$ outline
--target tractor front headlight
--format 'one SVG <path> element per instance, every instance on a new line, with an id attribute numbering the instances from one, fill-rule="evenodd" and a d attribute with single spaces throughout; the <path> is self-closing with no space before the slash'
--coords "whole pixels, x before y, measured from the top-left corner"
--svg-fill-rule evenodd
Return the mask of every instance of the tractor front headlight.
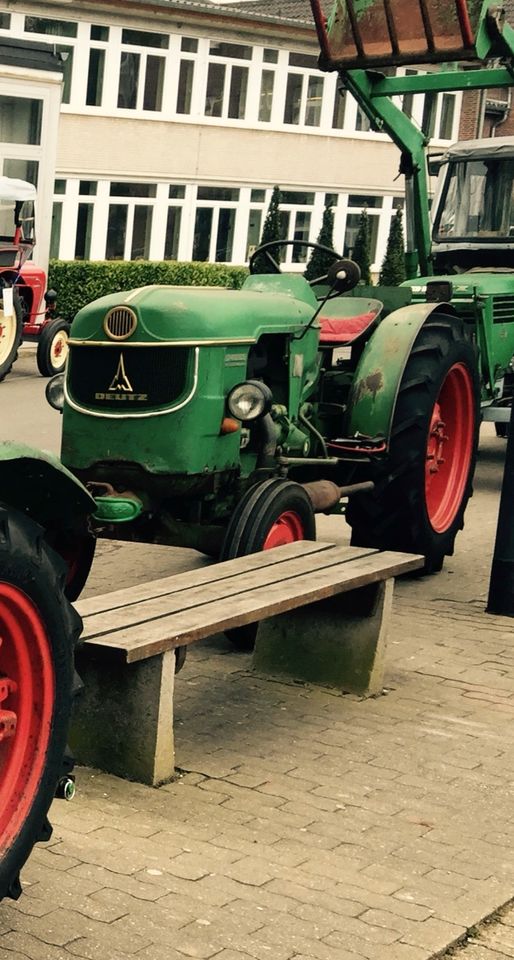
<path id="1" fill-rule="evenodd" d="M 50 379 L 46 386 L 45 393 L 47 401 L 53 408 L 62 412 L 64 405 L 64 373 L 60 373 Z"/>
<path id="2" fill-rule="evenodd" d="M 234 387 L 227 396 L 227 404 L 230 414 L 237 419 L 243 422 L 254 420 L 267 414 L 271 408 L 272 396 L 270 389 L 263 382 L 256 380 L 248 380 Z"/>

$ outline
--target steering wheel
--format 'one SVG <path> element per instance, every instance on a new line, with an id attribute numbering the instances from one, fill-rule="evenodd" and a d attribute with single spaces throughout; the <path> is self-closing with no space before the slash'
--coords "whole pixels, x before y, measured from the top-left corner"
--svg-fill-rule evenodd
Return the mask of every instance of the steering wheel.
<path id="1" fill-rule="evenodd" d="M 250 258 L 249 263 L 249 270 L 252 275 L 258 274 L 262 272 L 258 267 L 258 258 L 264 258 L 272 269 L 272 273 L 280 274 L 283 272 L 280 265 L 280 261 L 275 258 L 271 251 L 275 251 L 287 246 L 295 248 L 306 248 L 319 251 L 332 256 L 335 262 L 342 260 L 340 255 L 330 248 L 322 244 L 300 240 L 275 240 L 267 243 L 263 244 L 256 249 Z M 326 273 L 308 281 L 310 286 L 313 287 L 321 283 L 326 283 L 329 279 L 329 275 Z"/>

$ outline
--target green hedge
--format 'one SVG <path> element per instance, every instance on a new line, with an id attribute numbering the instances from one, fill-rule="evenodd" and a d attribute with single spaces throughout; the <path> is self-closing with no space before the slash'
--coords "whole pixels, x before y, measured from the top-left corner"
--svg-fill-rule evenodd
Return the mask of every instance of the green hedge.
<path id="1" fill-rule="evenodd" d="M 48 287 L 56 290 L 58 297 L 57 303 L 59 316 L 71 321 L 79 309 L 95 299 L 110 293 L 124 291 L 152 284 L 193 285 L 219 286 L 231 289 L 239 289 L 248 274 L 247 268 L 200 262 L 154 261 L 62 261 L 54 260 L 50 262 Z"/>

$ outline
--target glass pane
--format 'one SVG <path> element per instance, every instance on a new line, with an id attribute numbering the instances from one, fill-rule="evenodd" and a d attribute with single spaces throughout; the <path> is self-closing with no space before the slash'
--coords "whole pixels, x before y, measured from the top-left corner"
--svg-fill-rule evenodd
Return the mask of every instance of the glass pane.
<path id="1" fill-rule="evenodd" d="M 263 58 L 264 62 L 274 63 L 278 63 L 278 50 L 271 49 L 265 48 L 263 52 Z"/>
<path id="2" fill-rule="evenodd" d="M 284 123 L 293 124 L 298 124 L 300 119 L 300 111 L 302 90 L 303 78 L 300 74 L 289 74 L 287 79 L 286 98 L 284 114 Z"/>
<path id="3" fill-rule="evenodd" d="M 105 259 L 123 260 L 124 256 L 128 209 L 127 205 L 115 204 L 109 206 L 106 250 Z"/>
<path id="4" fill-rule="evenodd" d="M 54 182 L 54 194 L 58 194 L 60 195 L 66 193 L 66 179 L 56 179 Z"/>
<path id="5" fill-rule="evenodd" d="M 281 199 L 283 203 L 302 205 L 312 205 L 314 202 L 314 193 L 309 193 L 297 191 L 283 191 L 281 195 Z"/>
<path id="6" fill-rule="evenodd" d="M 14 158 L 4 160 L 3 172 L 5 176 L 22 179 L 37 186 L 38 178 L 38 171 L 39 165 L 37 161 L 19 159 Z"/>
<path id="7" fill-rule="evenodd" d="M 246 255 L 248 259 L 257 247 L 261 236 L 262 211 L 257 209 L 250 209 L 247 240 L 247 251 Z"/>
<path id="8" fill-rule="evenodd" d="M 80 203 L 78 207 L 77 227 L 76 236 L 75 251 L 74 258 L 81 260 L 90 260 L 91 236 L 93 213 L 94 209 L 93 204 L 87 203 Z"/>
<path id="9" fill-rule="evenodd" d="M 250 197 L 252 203 L 265 203 L 265 190 L 259 189 L 252 189 L 251 192 L 251 199 Z"/>
<path id="10" fill-rule="evenodd" d="M 191 109 L 191 101 L 194 72 L 194 61 L 190 60 L 182 60 L 180 64 L 177 99 L 176 112 L 182 114 L 189 114 Z"/>
<path id="11" fill-rule="evenodd" d="M 92 48 L 90 52 L 86 97 L 86 105 L 100 106 L 102 101 L 103 84 L 105 61 L 105 50 Z"/>
<path id="12" fill-rule="evenodd" d="M 209 257 L 210 241 L 211 236 L 213 212 L 212 208 L 199 208 L 196 212 L 195 223 L 193 249 L 193 253 L 192 257 L 193 261 L 207 261 Z"/>
<path id="13" fill-rule="evenodd" d="M 10 29 L 11 19 L 11 14 L 2 12 L 0 15 L 0 29 L 4 29 L 6 30 Z"/>
<path id="14" fill-rule="evenodd" d="M 252 47 L 233 43 L 211 41 L 210 46 L 210 56 L 220 56 L 228 58 L 235 58 L 249 60 L 252 58 Z"/>
<path id="15" fill-rule="evenodd" d="M 54 36 L 77 37 L 77 23 L 32 16 L 25 16 L 25 32 L 44 34 Z"/>
<path id="16" fill-rule="evenodd" d="M 0 141 L 6 143 L 14 143 L 36 145 L 40 144 L 41 137 L 42 101 L 16 97 L 0 96 Z"/>
<path id="17" fill-rule="evenodd" d="M 181 42 L 181 50 L 185 52 L 189 52 L 193 53 L 197 52 L 198 48 L 198 40 L 193 38 L 182 37 Z"/>
<path id="18" fill-rule="evenodd" d="M 235 188 L 225 188 L 207 187 L 199 186 L 197 193 L 198 200 L 219 201 L 230 201 L 237 202 L 239 199 L 239 190 Z"/>
<path id="19" fill-rule="evenodd" d="M 151 198 L 156 196 L 156 184 L 132 182 L 114 182 L 110 183 L 110 195 L 117 197 L 128 197 Z"/>
<path id="20" fill-rule="evenodd" d="M 289 229 L 290 219 L 291 215 L 289 211 L 279 210 L 279 235 L 281 239 L 288 239 L 289 235 Z"/>
<path id="21" fill-rule="evenodd" d="M 318 64 L 317 57 L 309 55 L 294 53 L 289 53 L 289 62 L 290 66 L 303 67 L 310 69 L 318 69 Z"/>
<path id="22" fill-rule="evenodd" d="M 273 94 L 275 73 L 270 70 L 263 70 L 262 74 L 258 117 L 259 121 L 265 122 L 269 122 L 271 118 Z"/>
<path id="23" fill-rule="evenodd" d="M 58 257 L 62 218 L 62 203 L 58 202 L 53 204 L 50 244 L 49 255 L 50 259 L 54 259 Z"/>
<path id="24" fill-rule="evenodd" d="M 62 103 L 70 103 L 73 62 L 74 48 L 69 46 L 64 46 L 59 44 L 55 47 L 57 53 L 63 54 L 62 60 L 63 64 L 63 80 Z"/>
<path id="25" fill-rule="evenodd" d="M 176 260 L 178 255 L 178 250 L 180 231 L 182 208 L 173 206 L 168 209 L 164 254 L 164 260 Z"/>
<path id="26" fill-rule="evenodd" d="M 232 258 L 232 251 L 236 210 L 232 208 L 222 208 L 219 212 L 218 226 L 215 259 L 218 262 L 230 262 Z"/>
<path id="27" fill-rule="evenodd" d="M 164 81 L 165 61 L 164 57 L 152 56 L 148 56 L 147 59 L 143 109 L 147 110 L 160 111 L 162 108 L 162 101 Z"/>
<path id="28" fill-rule="evenodd" d="M 105 26 L 96 25 L 92 25 L 90 31 L 90 36 L 92 40 L 101 41 L 109 41 L 109 27 Z"/>
<path id="29" fill-rule="evenodd" d="M 133 53 L 122 53 L 121 57 L 119 86 L 118 95 L 118 108 L 135 109 L 137 104 L 137 97 L 140 63 L 140 55 Z"/>
<path id="30" fill-rule="evenodd" d="M 383 196 L 359 195 L 349 195 L 348 200 L 349 207 L 356 207 L 381 208 L 383 201 Z"/>
<path id="31" fill-rule="evenodd" d="M 324 82 L 323 78 L 313 76 L 309 76 L 307 94 L 307 98 L 305 118 L 306 125 L 313 126 L 319 126 L 320 122 L 323 90 Z"/>
<path id="32" fill-rule="evenodd" d="M 424 134 L 429 138 L 433 137 L 434 133 L 435 119 L 435 115 L 437 96 L 434 92 L 429 92 L 425 94 L 421 127 Z"/>
<path id="33" fill-rule="evenodd" d="M 344 125 L 346 102 L 346 92 L 336 89 L 332 122 L 332 127 L 335 129 L 343 129 Z"/>
<path id="34" fill-rule="evenodd" d="M 79 195 L 88 195 L 93 196 L 97 194 L 97 182 L 93 181 L 81 180 L 79 183 Z"/>
<path id="35" fill-rule="evenodd" d="M 233 66 L 231 73 L 228 112 L 228 117 L 235 119 L 243 119 L 245 115 L 246 102 L 248 78 L 248 67 Z"/>
<path id="36" fill-rule="evenodd" d="M 208 71 L 207 86 L 205 106 L 205 116 L 221 117 L 225 74 L 225 64 L 210 63 Z"/>
<path id="37" fill-rule="evenodd" d="M 366 132 L 370 130 L 370 121 L 367 116 L 359 106 L 357 110 L 355 129 L 358 131 Z"/>
<path id="38" fill-rule="evenodd" d="M 127 29 L 122 29 L 122 43 L 143 46 L 158 47 L 162 49 L 167 49 L 169 45 L 169 35 L 165 34 L 147 32 Z"/>
<path id="39" fill-rule="evenodd" d="M 185 196 L 185 187 L 181 185 L 175 185 L 171 184 L 169 188 L 169 199 L 183 199 Z"/>
<path id="40" fill-rule="evenodd" d="M 134 213 L 133 232 L 132 236 L 131 255 L 131 260 L 140 259 L 148 260 L 149 256 L 151 233 L 153 210 L 152 206 L 135 206 Z"/>
<path id="41" fill-rule="evenodd" d="M 299 210 L 296 215 L 294 235 L 293 239 L 300 241 L 308 241 L 311 221 L 311 213 Z M 293 252 L 292 260 L 296 263 L 305 263 L 310 253 L 309 248 L 301 248 Z"/>
<path id="42" fill-rule="evenodd" d="M 455 108 L 455 98 L 453 95 L 443 94 L 441 108 L 441 115 L 439 129 L 439 136 L 441 139 L 450 140 L 452 139 Z"/>

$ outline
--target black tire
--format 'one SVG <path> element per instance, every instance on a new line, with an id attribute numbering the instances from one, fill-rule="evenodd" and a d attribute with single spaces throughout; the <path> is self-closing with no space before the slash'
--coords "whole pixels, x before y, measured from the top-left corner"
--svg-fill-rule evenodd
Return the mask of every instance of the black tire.
<path id="1" fill-rule="evenodd" d="M 37 348 L 37 364 L 40 374 L 45 377 L 51 377 L 63 371 L 65 366 L 68 351 L 67 344 L 70 329 L 70 325 L 62 319 L 54 319 L 43 328 L 39 337 Z M 56 348 L 60 348 L 59 353 Z"/>
<path id="2" fill-rule="evenodd" d="M 276 530 L 276 539 L 291 543 L 295 540 L 316 540 L 315 516 L 310 498 L 300 484 L 284 479 L 270 479 L 250 488 L 235 509 L 226 531 L 220 559 L 227 560 L 266 550 L 266 543 L 272 530 L 280 519 L 289 514 L 294 516 L 298 521 L 291 519 L 282 538 L 278 526 Z M 245 626 L 228 631 L 226 635 L 239 650 L 249 651 L 253 649 L 258 625 L 250 624 Z"/>
<path id="3" fill-rule="evenodd" d="M 18 689 L 5 692 L 0 707 L 18 717 L 15 731 L 0 741 L 0 794 L 3 802 L 0 811 L 0 901 L 4 896 L 17 898 L 21 892 L 19 874 L 35 843 L 49 838 L 52 832 L 46 817 L 59 780 L 71 767 L 65 755 L 68 728 L 75 685 L 73 651 L 81 629 L 81 620 L 64 596 L 65 567 L 62 561 L 50 548 L 44 538 L 44 531 L 35 523 L 11 508 L 0 505 L 0 627 L 3 642 L 0 648 L 0 674 L 9 677 L 12 673 Z M 20 762 L 11 744 L 23 729 L 26 737 L 24 760 Z M 23 668 L 23 648 L 30 652 Z M 16 626 L 9 630 L 9 616 Z"/>
<path id="4" fill-rule="evenodd" d="M 467 337 L 463 324 L 457 318 L 435 315 L 426 322 L 417 337 L 402 378 L 393 418 L 389 455 L 382 461 L 374 464 L 370 478 L 376 483 L 373 493 L 351 497 L 347 510 L 347 519 L 352 528 L 351 544 L 423 554 L 426 558 L 423 573 L 432 573 L 441 569 L 445 556 L 453 554 L 455 537 L 463 526 L 465 509 L 471 493 L 478 441 L 479 419 L 479 379 L 475 349 Z M 432 460 L 444 466 L 435 469 L 436 479 L 430 480 L 428 461 L 429 428 L 435 431 L 429 435 L 448 443 L 447 429 L 450 436 L 446 460 L 431 456 Z M 445 428 L 434 423 L 437 411 L 448 420 Z M 453 444 L 452 449 L 451 432 L 457 423 Z M 430 483 L 440 484 L 434 488 L 430 487 Z M 447 470 L 450 475 L 445 485 Z"/>
<path id="5" fill-rule="evenodd" d="M 88 579 L 95 555 L 97 540 L 88 530 L 81 533 L 62 531 L 47 531 L 47 540 L 50 546 L 64 561 L 66 567 L 64 591 L 66 598 L 73 603 L 78 599 Z"/>
<path id="6" fill-rule="evenodd" d="M 11 286 L 0 279 L 0 296 L 2 296 L 0 303 L 0 382 L 7 376 L 17 358 L 19 347 L 21 343 L 23 330 L 23 313 L 22 304 L 19 295 L 15 289 L 13 292 L 14 314 L 13 318 L 5 318 L 3 311 L 3 289 Z"/>

